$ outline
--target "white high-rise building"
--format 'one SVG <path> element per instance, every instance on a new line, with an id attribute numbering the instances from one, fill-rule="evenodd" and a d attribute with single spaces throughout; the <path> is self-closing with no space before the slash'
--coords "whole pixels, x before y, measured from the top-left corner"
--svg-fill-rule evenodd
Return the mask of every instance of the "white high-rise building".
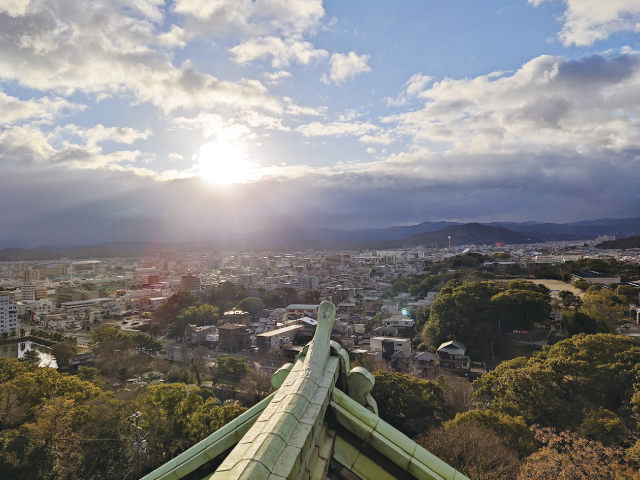
<path id="1" fill-rule="evenodd" d="M 0 334 L 5 333 L 10 333 L 18 330 L 18 323 L 17 304 L 11 302 L 11 297 L 7 295 L 2 295 L 0 298 Z"/>

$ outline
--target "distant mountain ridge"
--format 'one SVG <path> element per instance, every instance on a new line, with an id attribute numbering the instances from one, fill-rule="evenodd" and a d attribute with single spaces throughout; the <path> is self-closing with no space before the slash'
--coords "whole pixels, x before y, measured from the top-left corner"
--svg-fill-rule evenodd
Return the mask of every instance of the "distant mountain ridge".
<path id="1" fill-rule="evenodd" d="M 596 246 L 600 248 L 605 249 L 623 249 L 640 248 L 640 235 L 635 235 L 637 236 L 632 236 L 609 241 L 605 241 Z"/>
<path id="2" fill-rule="evenodd" d="M 435 245 L 439 248 L 447 247 L 450 239 L 452 246 L 469 245 L 492 245 L 496 243 L 503 243 L 511 245 L 516 244 L 538 243 L 540 240 L 530 235 L 512 231 L 502 227 L 489 226 L 476 223 L 469 223 L 467 224 L 450 226 L 438 231 L 414 234 L 404 240 L 384 242 L 379 244 L 379 248 L 387 248 L 410 247 L 422 245 Z"/>
<path id="3" fill-rule="evenodd" d="M 526 237 L 532 242 L 579 240 L 592 240 L 601 235 L 614 235 L 621 237 L 640 234 L 640 217 L 623 219 L 609 218 L 561 224 L 537 222 L 509 222 L 467 223 L 442 221 L 434 222 L 427 221 L 415 225 L 351 230 L 316 226 L 294 225 L 284 222 L 276 222 L 268 228 L 249 230 L 239 238 L 222 240 L 164 243 L 160 242 L 128 241 L 105 242 L 99 245 L 108 248 L 100 255 L 92 255 L 88 258 L 107 258 L 131 255 L 137 256 L 155 254 L 166 248 L 175 248 L 181 252 L 228 250 L 272 250 L 276 251 L 314 249 L 347 249 L 370 248 L 386 242 L 396 242 L 399 246 L 405 239 L 407 245 L 419 240 L 408 240 L 411 236 L 442 231 L 453 226 L 476 225 L 505 229 L 522 235 L 517 237 L 503 232 L 503 238 L 493 240 L 492 235 L 484 236 L 476 226 L 472 230 L 478 235 L 477 240 L 465 243 L 494 243 L 500 241 L 513 244 L 520 243 Z M 33 250 L 11 249 L 0 250 L 0 260 L 53 260 L 63 256 L 75 259 L 86 253 L 82 249 L 97 247 L 67 248 L 45 246 Z M 431 244 L 444 244 L 442 236 L 447 234 L 440 234 L 432 237 L 424 236 L 424 241 Z M 469 240 L 477 237 L 467 236 Z"/>
<path id="4" fill-rule="evenodd" d="M 94 258 L 104 258 L 129 257 L 133 255 L 126 252 L 119 251 L 100 245 L 85 247 L 69 251 L 47 251 L 47 247 L 38 249 L 28 250 L 17 248 L 11 248 L 0 250 L 0 261 L 41 261 L 58 260 L 62 257 L 66 257 L 70 259 L 76 260 Z"/>

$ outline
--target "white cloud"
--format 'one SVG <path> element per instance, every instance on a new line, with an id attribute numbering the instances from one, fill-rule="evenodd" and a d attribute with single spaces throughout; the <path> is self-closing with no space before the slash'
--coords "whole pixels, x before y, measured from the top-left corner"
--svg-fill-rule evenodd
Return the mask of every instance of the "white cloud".
<path id="1" fill-rule="evenodd" d="M 247 140 L 256 137 L 256 133 L 251 129 L 256 128 L 263 128 L 269 130 L 288 130 L 288 127 L 283 126 L 281 119 L 262 114 L 258 112 L 247 112 L 231 119 L 225 119 L 221 114 L 201 113 L 194 117 L 177 117 L 172 121 L 178 128 L 186 130 L 201 130 L 204 137 L 219 137 L 227 140 L 234 141 L 241 139 Z"/>
<path id="2" fill-rule="evenodd" d="M 428 84 L 432 81 L 432 77 L 424 75 L 421 73 L 416 73 L 404 84 L 405 88 L 401 94 L 395 98 L 387 97 L 384 99 L 387 103 L 388 106 L 399 106 L 404 105 L 408 102 L 410 97 L 415 97 L 421 93 Z"/>
<path id="3" fill-rule="evenodd" d="M 9 96 L 0 91 L 0 123 L 13 123 L 20 120 L 33 119 L 37 122 L 42 123 L 51 123 L 54 119 L 66 114 L 72 113 L 83 110 L 86 106 L 69 102 L 63 98 L 57 97 L 52 99 L 45 97 L 23 101 L 15 97 Z"/>
<path id="4" fill-rule="evenodd" d="M 640 32 L 640 3 L 636 0 L 562 0 L 567 6 L 563 17 L 564 25 L 558 36 L 566 46 L 574 45 L 579 46 L 588 46 L 597 41 L 607 39 L 611 34 L 622 31 Z M 537 6 L 549 0 L 528 0 L 532 5 Z"/>
<path id="5" fill-rule="evenodd" d="M 173 152 L 168 155 L 168 160 L 172 162 L 183 162 L 184 160 L 184 156 L 174 152 Z"/>
<path id="6" fill-rule="evenodd" d="M 280 70 L 272 73 L 267 72 L 263 72 L 261 75 L 266 79 L 266 83 L 271 84 L 279 84 L 283 79 L 291 77 L 291 73 L 284 70 Z"/>
<path id="7" fill-rule="evenodd" d="M 315 136 L 332 136 L 341 137 L 347 135 L 355 135 L 360 136 L 372 131 L 380 130 L 380 127 L 367 122 L 334 122 L 328 123 L 312 122 L 309 124 L 299 126 L 294 130 L 301 133 L 306 137 Z"/>
<path id="8" fill-rule="evenodd" d="M 168 114 L 179 108 L 202 110 L 223 107 L 241 111 L 258 109 L 281 113 L 282 109 L 277 100 L 269 95 L 265 87 L 258 80 L 242 79 L 235 82 L 220 80 L 209 74 L 198 71 L 187 61 L 180 67 L 174 66 L 168 56 L 151 48 L 152 45 L 182 45 L 188 37 L 182 28 L 174 26 L 167 32 L 162 31 L 146 18 L 136 18 L 118 5 L 107 1 L 69 0 L 41 0 L 36 7 L 29 8 L 26 15 L 13 18 L 0 14 L 0 79 L 16 81 L 22 86 L 43 91 L 55 91 L 65 95 L 80 91 L 97 95 L 134 93 L 139 101 L 151 102 Z M 153 9 L 161 2 L 138 2 L 138 10 L 150 9 L 148 14 L 157 19 Z"/>
<path id="9" fill-rule="evenodd" d="M 301 64 L 306 65 L 312 62 L 328 57 L 328 51 L 320 49 L 315 49 L 313 45 L 309 42 L 303 41 L 298 37 L 290 37 L 285 40 L 272 36 L 267 37 L 255 38 L 236 46 L 229 50 L 234 56 L 234 60 L 242 64 L 246 64 L 263 57 L 272 57 L 272 65 L 275 69 L 289 66 L 291 61 Z"/>
<path id="10" fill-rule="evenodd" d="M 275 33 L 287 36 L 304 32 L 314 32 L 325 13 L 320 0 L 175 0 L 173 9 L 177 12 L 188 16 L 193 21 L 189 24 L 190 30 L 197 30 L 202 34 L 219 31 L 237 30 L 251 36 L 261 36 Z"/>
<path id="11" fill-rule="evenodd" d="M 287 97 L 282 97 L 286 105 L 285 109 L 286 113 L 296 116 L 324 116 L 328 109 L 326 106 L 314 107 L 305 107 L 295 104 L 291 98 Z"/>
<path id="12" fill-rule="evenodd" d="M 3 0 L 0 4 L 0 13 L 5 13 L 12 17 L 16 17 L 20 16 L 25 15 L 27 11 L 29 6 L 30 0 Z"/>
<path id="13" fill-rule="evenodd" d="M 357 75 L 371 71 L 371 68 L 367 65 L 370 55 L 365 54 L 358 56 L 355 51 L 351 51 L 346 55 L 338 53 L 334 53 L 330 60 L 331 68 L 328 78 L 325 73 L 321 78 L 322 82 L 326 84 L 333 82 L 337 84 L 353 78 Z"/>
<path id="14" fill-rule="evenodd" d="M 105 127 L 102 123 L 83 132 L 83 137 L 86 138 L 88 146 L 96 145 L 105 141 L 111 141 L 131 145 L 136 141 L 142 139 L 146 139 L 153 134 L 150 129 L 143 131 L 128 127 Z"/>
<path id="15" fill-rule="evenodd" d="M 419 98 L 426 100 L 425 108 L 384 118 L 394 135 L 411 135 L 417 143 L 441 146 L 445 151 L 474 153 L 489 152 L 518 152 L 522 154 L 536 152 L 564 152 L 619 151 L 640 147 L 640 105 L 637 100 L 640 96 L 640 58 L 633 56 L 621 56 L 608 60 L 598 56 L 587 57 L 579 60 L 568 60 L 561 57 L 542 56 L 529 61 L 511 75 L 498 72 L 463 80 L 447 79 L 434 83 L 429 89 L 420 91 Z"/>
<path id="16" fill-rule="evenodd" d="M 370 154 L 374 154 L 376 153 L 376 149 L 372 147 L 368 147 L 366 150 L 366 152 Z"/>
<path id="17" fill-rule="evenodd" d="M 157 43 L 164 46 L 169 47 L 177 46 L 183 48 L 185 47 L 187 42 L 192 36 L 192 35 L 182 28 L 176 25 L 172 25 L 170 30 L 166 32 L 162 33 L 157 36 Z"/>

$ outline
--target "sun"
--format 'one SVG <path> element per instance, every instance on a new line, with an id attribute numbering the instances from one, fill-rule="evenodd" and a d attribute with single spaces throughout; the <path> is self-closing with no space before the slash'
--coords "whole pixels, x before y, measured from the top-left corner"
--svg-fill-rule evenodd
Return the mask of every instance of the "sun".
<path id="1" fill-rule="evenodd" d="M 197 171 L 202 178 L 213 183 L 224 184 L 246 183 L 255 180 L 259 177 L 259 165 L 255 162 L 248 159 L 242 146 L 238 145 L 222 140 L 218 140 L 213 142 L 201 145 L 197 156 L 199 162 L 196 166 Z"/>

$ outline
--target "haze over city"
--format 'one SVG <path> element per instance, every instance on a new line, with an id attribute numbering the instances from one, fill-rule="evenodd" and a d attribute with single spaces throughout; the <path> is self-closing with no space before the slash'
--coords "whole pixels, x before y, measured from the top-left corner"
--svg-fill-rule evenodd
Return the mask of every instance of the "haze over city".
<path id="1" fill-rule="evenodd" d="M 426 221 L 486 222 L 505 221 L 569 222 L 609 217 L 640 217 L 639 129 L 640 91 L 640 3 L 633 1 L 547 1 L 323 2 L 314 0 L 142 1 L 13 0 L 0 3 L 0 160 L 2 167 L 0 238 L 1 246 L 83 245 L 118 240 L 201 241 L 272 225 L 312 225 L 349 229 L 411 225 Z"/>

